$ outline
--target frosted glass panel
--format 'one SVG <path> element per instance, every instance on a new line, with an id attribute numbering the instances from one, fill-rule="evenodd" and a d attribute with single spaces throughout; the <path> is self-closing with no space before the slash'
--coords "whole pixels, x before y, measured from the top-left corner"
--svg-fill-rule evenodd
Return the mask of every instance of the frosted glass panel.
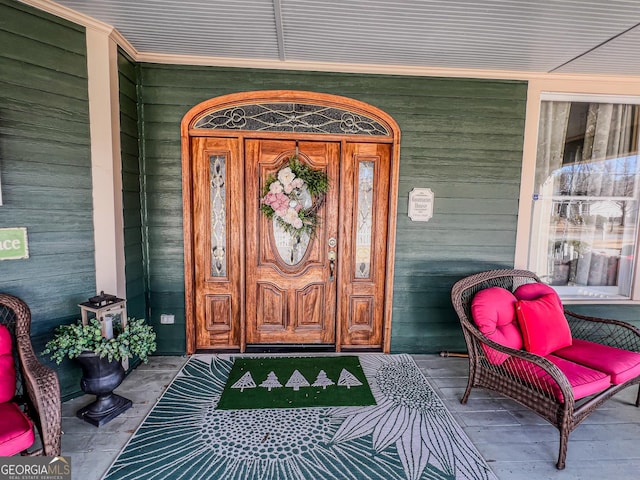
<path id="1" fill-rule="evenodd" d="M 223 277 L 227 276 L 226 244 L 227 237 L 226 220 L 226 157 L 222 155 L 211 155 L 209 159 L 210 163 L 210 208 L 211 216 L 210 220 L 211 224 L 211 276 L 216 277 Z"/>
<path id="2" fill-rule="evenodd" d="M 372 230 L 372 209 L 374 177 L 374 163 L 371 161 L 359 161 L 358 186 L 357 223 L 356 236 L 356 251 L 355 278 L 370 278 L 371 260 Z"/>
<path id="3" fill-rule="evenodd" d="M 307 233 L 296 234 L 292 234 L 284 230 L 278 222 L 275 215 L 272 222 L 275 241 L 277 250 L 282 260 L 288 265 L 292 266 L 298 264 L 303 258 L 306 252 L 310 242 L 310 237 Z M 305 186 L 300 193 L 299 200 L 304 208 L 309 208 L 312 204 L 312 198 Z"/>

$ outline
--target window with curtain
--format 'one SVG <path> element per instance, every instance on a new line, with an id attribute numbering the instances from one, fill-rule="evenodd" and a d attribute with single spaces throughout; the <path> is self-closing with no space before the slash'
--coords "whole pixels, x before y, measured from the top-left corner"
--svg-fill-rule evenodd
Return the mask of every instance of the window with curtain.
<path id="1" fill-rule="evenodd" d="M 532 200 L 532 222 L 529 258 L 529 269 L 535 272 L 547 283 L 555 287 L 564 299 L 631 299 L 638 240 L 638 209 L 640 198 L 640 166 L 638 151 L 640 105 L 632 104 L 548 100 L 541 103 L 536 162 L 534 194 Z"/>

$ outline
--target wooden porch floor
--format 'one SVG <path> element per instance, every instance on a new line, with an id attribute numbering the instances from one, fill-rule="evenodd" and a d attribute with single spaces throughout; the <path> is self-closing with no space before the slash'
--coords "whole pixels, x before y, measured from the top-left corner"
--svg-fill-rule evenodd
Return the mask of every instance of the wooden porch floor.
<path id="1" fill-rule="evenodd" d="M 628 389 L 612 399 L 575 431 L 570 436 L 566 470 L 555 470 L 559 435 L 554 428 L 526 409 L 507 399 L 482 390 L 474 390 L 467 405 L 458 403 L 466 385 L 467 359 L 445 358 L 435 355 L 413 355 L 415 360 L 495 473 L 502 480 L 585 480 L 611 478 L 625 480 L 638 478 L 640 470 L 640 409 L 633 407 L 637 388 Z M 62 454 L 72 458 L 73 480 L 98 480 L 104 473 L 185 361 L 187 357 L 151 357 L 149 363 L 139 367 L 127 377 L 117 392 L 133 400 L 134 406 L 118 418 L 98 429 L 76 418 L 74 412 L 93 398 L 86 396 L 63 403 L 63 425 Z"/>

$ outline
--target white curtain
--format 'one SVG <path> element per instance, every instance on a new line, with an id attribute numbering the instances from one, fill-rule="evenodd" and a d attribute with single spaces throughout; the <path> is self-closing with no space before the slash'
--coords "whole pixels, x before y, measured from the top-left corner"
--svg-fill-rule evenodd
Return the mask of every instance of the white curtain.
<path id="1" fill-rule="evenodd" d="M 550 102 L 546 101 L 541 103 L 540 118 L 538 134 L 536 169 L 534 192 L 537 196 L 533 203 L 532 216 L 532 230 L 530 250 L 532 254 L 530 258 L 529 268 L 537 273 L 544 280 L 554 284 L 553 278 L 555 267 L 553 252 L 549 252 L 549 241 L 554 238 L 551 221 L 553 214 L 553 196 L 555 188 L 555 180 L 551 173 L 562 168 L 570 106 L 570 102 Z"/>
<path id="2" fill-rule="evenodd" d="M 562 167 L 567 129 L 571 102 L 554 102 L 546 101 L 541 103 L 540 118 L 538 136 L 535 192 L 540 193 L 543 186 L 553 172 Z"/>
<path id="3" fill-rule="evenodd" d="M 589 200 L 587 214 L 592 214 L 579 231 L 579 243 L 585 246 L 577 263 L 574 282 L 579 285 L 617 285 L 620 266 L 620 251 L 603 248 L 595 249 L 586 246 L 594 244 L 597 240 L 604 245 L 613 228 L 611 223 L 614 219 L 621 224 L 625 223 L 624 216 L 628 214 L 627 203 L 614 197 L 635 197 L 636 161 L 625 160 L 634 145 L 633 132 L 634 118 L 637 114 L 637 108 L 631 105 L 605 104 L 590 104 L 587 114 L 583 145 L 577 168 L 581 172 L 576 178 L 569 195 L 585 195 L 591 198 L 602 197 L 601 201 Z M 597 217 L 602 219 L 598 222 L 594 221 Z"/>

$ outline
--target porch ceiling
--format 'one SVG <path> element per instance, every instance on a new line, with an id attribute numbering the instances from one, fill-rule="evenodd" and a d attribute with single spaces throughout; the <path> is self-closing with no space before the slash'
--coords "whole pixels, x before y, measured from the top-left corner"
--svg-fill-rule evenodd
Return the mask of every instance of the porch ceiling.
<path id="1" fill-rule="evenodd" d="M 640 75 L 640 1 L 634 0 L 269 0 L 56 0 L 61 4 L 114 27 L 142 54 L 217 57 L 251 65 L 251 61 L 271 62 L 276 69 L 298 62 L 468 69 L 595 74 Z"/>

